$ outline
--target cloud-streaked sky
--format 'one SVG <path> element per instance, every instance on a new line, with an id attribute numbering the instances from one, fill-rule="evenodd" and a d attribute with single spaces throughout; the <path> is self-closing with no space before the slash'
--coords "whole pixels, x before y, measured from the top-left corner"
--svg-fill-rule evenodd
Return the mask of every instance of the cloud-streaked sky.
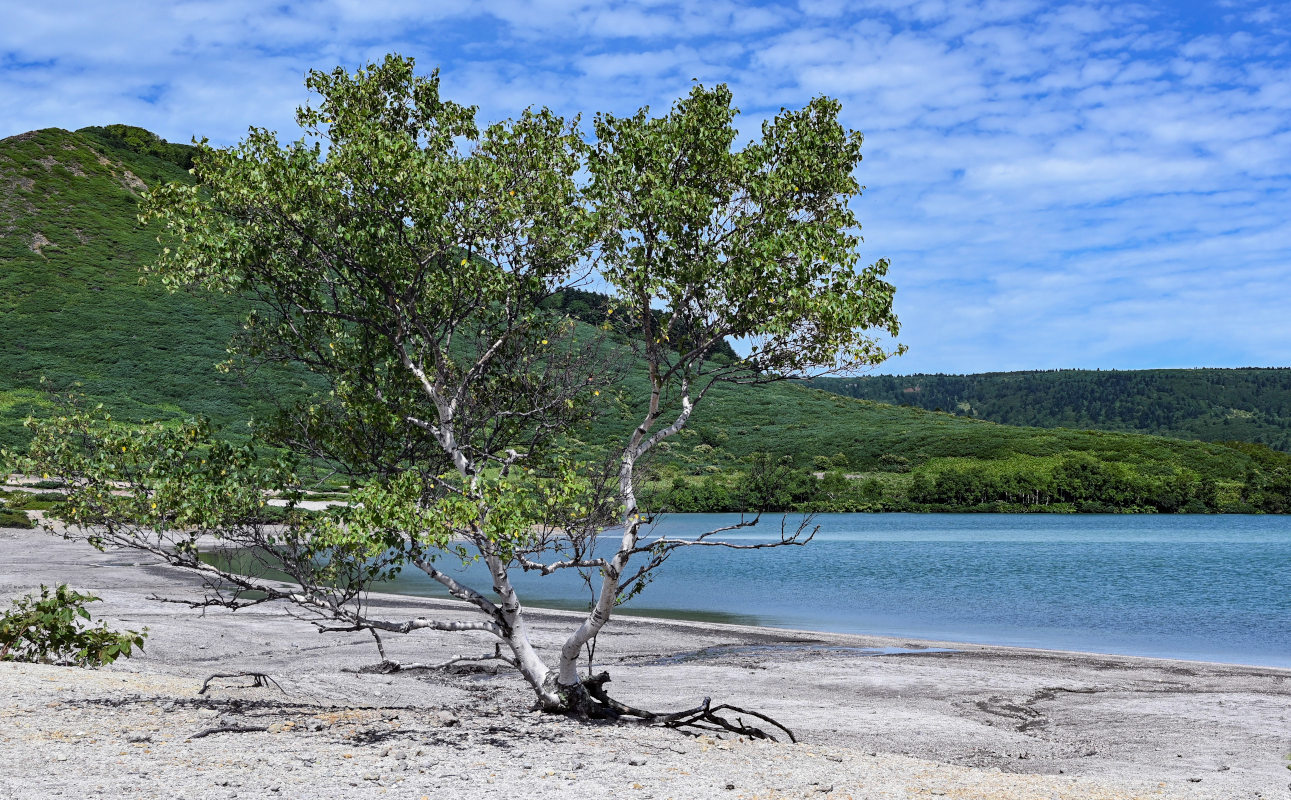
<path id="1" fill-rule="evenodd" d="M 562 113 L 629 112 L 648 104 L 662 111 L 696 80 L 730 83 L 750 132 L 764 116 L 824 93 L 841 99 L 846 124 L 865 133 L 865 159 L 858 177 L 869 188 L 854 206 L 865 227 L 864 261 L 890 257 L 908 355 L 886 366 L 885 372 L 952 372 L 1071 367 L 1131 368 L 1291 364 L 1291 6 L 1224 0 L 1080 3 L 1015 0 L 802 0 L 792 3 L 537 0 L 256 2 L 5 2 L 0 27 L 0 137 L 38 128 L 127 123 L 146 127 L 175 142 L 206 135 L 214 144 L 232 144 L 253 124 L 294 136 L 293 108 L 308 99 L 301 81 L 308 68 L 356 67 L 391 50 L 415 57 L 424 72 L 439 66 L 449 98 L 479 105 L 482 122 L 513 115 L 528 105 L 548 105 Z"/>

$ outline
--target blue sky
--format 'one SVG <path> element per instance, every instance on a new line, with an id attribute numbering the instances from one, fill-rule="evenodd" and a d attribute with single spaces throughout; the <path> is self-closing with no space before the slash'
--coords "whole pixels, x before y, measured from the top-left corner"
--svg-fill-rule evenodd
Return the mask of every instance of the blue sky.
<path id="1" fill-rule="evenodd" d="M 233 143 L 253 124 L 294 136 L 292 110 L 307 98 L 301 82 L 306 69 L 356 66 L 394 50 L 442 71 L 447 96 L 479 106 L 483 122 L 508 116 L 529 105 L 548 105 L 563 113 L 628 112 L 646 104 L 661 110 L 687 90 L 692 79 L 730 84 L 751 132 L 763 117 L 823 93 L 841 99 L 846 124 L 865 133 L 865 159 L 858 178 L 870 188 L 854 206 L 865 228 L 864 260 L 890 257 L 908 353 L 883 372 L 958 372 L 1075 367 L 1130 368 L 1291 364 L 1291 6 L 1262 2 L 1114 3 L 801 0 L 797 3 L 492 1 L 474 3 L 361 0 L 272 4 L 260 2 L 70 2 L 6 3 L 0 34 L 0 137 L 31 129 L 125 122 L 150 128 L 173 142 L 204 134 L 217 144 Z"/>

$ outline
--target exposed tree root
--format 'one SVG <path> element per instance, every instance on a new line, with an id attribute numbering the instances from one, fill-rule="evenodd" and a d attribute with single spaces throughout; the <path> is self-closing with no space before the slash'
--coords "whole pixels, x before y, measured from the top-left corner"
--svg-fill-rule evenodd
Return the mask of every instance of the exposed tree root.
<path id="1" fill-rule="evenodd" d="M 748 724 L 739 716 L 730 719 L 728 715 L 742 715 L 759 720 L 783 732 L 791 742 L 798 742 L 791 730 L 767 715 L 727 704 L 712 706 L 710 698 L 705 698 L 697 707 L 672 713 L 658 713 L 632 707 L 610 697 L 605 690 L 605 684 L 612 680 L 607 672 L 603 671 L 582 681 L 582 688 L 586 696 L 573 707 L 571 713 L 591 718 L 620 720 L 626 717 L 634 719 L 646 724 L 659 725 L 681 730 L 691 729 L 699 731 L 726 731 L 751 738 L 778 741 L 775 735 L 761 728 Z"/>
<path id="2" fill-rule="evenodd" d="M 240 672 L 236 673 L 216 673 L 206 678 L 198 694 L 202 695 L 206 693 L 211 682 L 216 679 L 221 679 L 247 677 L 253 678 L 253 682 L 250 688 L 265 687 L 271 684 L 284 694 L 287 694 L 280 684 L 265 673 L 257 672 Z"/>

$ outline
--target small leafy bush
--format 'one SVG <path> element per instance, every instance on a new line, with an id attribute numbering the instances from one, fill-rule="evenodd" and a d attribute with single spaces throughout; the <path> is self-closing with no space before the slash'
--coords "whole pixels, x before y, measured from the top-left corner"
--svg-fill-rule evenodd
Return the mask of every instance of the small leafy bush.
<path id="1" fill-rule="evenodd" d="M 35 527 L 35 523 L 23 511 L 10 509 L 0 506 L 0 528 L 16 528 L 31 529 Z"/>
<path id="2" fill-rule="evenodd" d="M 90 614 L 85 605 L 99 600 L 96 596 L 82 594 L 62 584 L 52 591 L 42 584 L 39 599 L 30 594 L 14 601 L 11 609 L 0 618 L 0 661 L 12 661 L 73 664 L 77 666 L 99 666 L 111 663 L 118 658 L 131 656 L 135 648 L 142 650 L 147 628 L 141 632 L 132 630 L 121 632 L 110 630 L 102 620 L 97 627 L 89 626 Z"/>
<path id="3" fill-rule="evenodd" d="M 877 461 L 879 470 L 886 472 L 905 473 L 911 471 L 911 465 L 909 459 L 901 455 L 885 452 L 879 456 Z"/>
<path id="4" fill-rule="evenodd" d="M 36 493 L 18 490 L 4 493 L 3 498 L 4 505 L 12 510 L 53 510 L 67 500 L 67 494 L 59 492 L 46 492 Z"/>

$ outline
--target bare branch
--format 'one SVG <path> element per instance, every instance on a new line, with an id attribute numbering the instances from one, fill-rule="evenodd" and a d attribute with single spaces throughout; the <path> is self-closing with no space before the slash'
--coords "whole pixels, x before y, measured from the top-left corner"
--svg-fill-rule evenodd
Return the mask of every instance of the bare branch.
<path id="1" fill-rule="evenodd" d="M 516 558 L 518 562 L 525 571 L 537 571 L 544 575 L 549 575 L 561 569 L 578 568 L 605 568 L 610 564 L 605 558 L 584 559 L 568 559 L 561 561 L 546 563 L 533 561 L 521 554 L 517 554 Z"/>
<path id="2" fill-rule="evenodd" d="M 517 660 L 501 653 L 501 643 L 497 643 L 493 652 L 477 656 L 467 656 L 457 655 L 444 661 L 432 664 L 423 664 L 419 663 L 405 664 L 388 660 L 384 660 L 374 668 L 365 668 L 359 671 L 371 671 L 387 674 L 419 670 L 443 670 L 460 663 L 477 663 L 491 661 L 500 661 L 517 670 L 520 666 Z"/>
<path id="3" fill-rule="evenodd" d="M 648 543 L 640 546 L 633 552 L 646 552 L 659 547 L 670 549 L 692 546 L 724 547 L 729 549 L 744 550 L 765 549 L 786 546 L 802 546 L 812 541 L 819 530 L 819 525 L 810 525 L 815 515 L 807 514 L 792 533 L 788 532 L 787 517 L 781 520 L 780 540 L 749 543 L 745 544 L 720 540 L 715 540 L 708 538 L 729 531 L 755 526 L 759 522 L 760 516 L 748 521 L 742 521 L 733 525 L 716 528 L 701 534 L 693 539 L 677 539 L 664 536 L 648 540 Z M 810 526 L 810 533 L 803 535 Z"/>
<path id="4" fill-rule="evenodd" d="M 407 633 L 417 630 L 432 630 L 450 632 L 475 631 L 485 632 L 501 637 L 502 633 L 501 629 L 496 623 L 480 621 L 469 622 L 454 620 L 442 620 L 420 617 L 400 622 L 394 622 L 370 619 L 354 613 L 353 617 L 358 620 L 354 624 L 347 626 L 331 626 L 319 625 L 319 632 L 348 632 L 372 629 L 396 633 Z"/>
<path id="5" fill-rule="evenodd" d="M 222 673 L 216 673 L 206 678 L 198 694 L 203 696 L 207 691 L 212 680 L 219 679 L 247 677 L 253 678 L 252 688 L 267 687 L 270 683 L 277 688 L 285 695 L 287 694 L 278 682 L 265 673 L 250 671 L 252 672 Z"/>
<path id="6" fill-rule="evenodd" d="M 472 604 L 491 617 L 496 618 L 500 611 L 497 605 L 492 602 L 475 590 L 462 584 L 451 576 L 439 570 L 429 560 L 415 560 L 414 564 L 431 578 L 447 588 L 452 596 Z"/>
<path id="7" fill-rule="evenodd" d="M 245 733 L 266 732 L 270 729 L 266 726 L 221 725 L 213 728 L 207 729 L 191 735 L 189 739 L 197 739 L 216 734 L 225 733 Z"/>

